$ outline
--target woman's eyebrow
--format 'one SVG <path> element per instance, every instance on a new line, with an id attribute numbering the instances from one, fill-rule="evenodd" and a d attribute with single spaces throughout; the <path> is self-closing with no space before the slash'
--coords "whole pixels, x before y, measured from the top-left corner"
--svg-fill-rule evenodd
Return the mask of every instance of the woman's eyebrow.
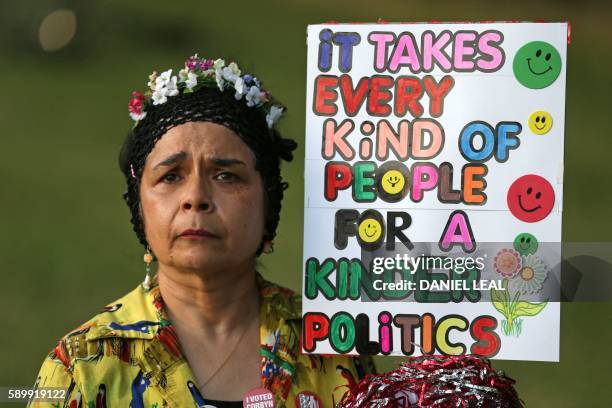
<path id="1" fill-rule="evenodd" d="M 187 155 L 188 154 L 184 151 L 180 151 L 178 152 L 173 154 L 168 157 L 153 167 L 153 171 L 162 166 L 170 166 L 182 161 L 186 159 Z"/>
<path id="2" fill-rule="evenodd" d="M 216 165 L 221 166 L 230 166 L 236 164 L 246 165 L 247 164 L 242 161 L 237 159 L 231 158 L 215 157 L 211 157 L 210 160 L 211 161 Z"/>

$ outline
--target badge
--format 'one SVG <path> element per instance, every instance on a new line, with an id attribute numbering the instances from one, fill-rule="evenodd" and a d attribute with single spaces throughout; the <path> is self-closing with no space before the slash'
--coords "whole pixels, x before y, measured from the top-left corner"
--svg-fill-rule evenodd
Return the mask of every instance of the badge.
<path id="1" fill-rule="evenodd" d="M 275 408 L 275 400 L 274 396 L 270 390 L 263 388 L 259 387 L 253 389 L 246 393 L 243 402 L 243 408 Z"/>
<path id="2" fill-rule="evenodd" d="M 323 404 L 319 397 L 315 394 L 308 391 L 304 391 L 297 394 L 295 398 L 295 403 L 296 407 L 301 408 L 323 408 Z"/>

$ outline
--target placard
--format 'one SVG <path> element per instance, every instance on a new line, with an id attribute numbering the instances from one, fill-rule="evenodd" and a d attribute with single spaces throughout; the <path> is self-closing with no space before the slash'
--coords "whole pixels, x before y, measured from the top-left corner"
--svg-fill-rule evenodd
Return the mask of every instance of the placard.
<path id="1" fill-rule="evenodd" d="M 461 354 L 472 353 L 490 358 L 551 361 L 559 361 L 559 273 L 562 209 L 567 23 L 494 23 L 342 24 L 310 25 L 308 29 L 303 278 L 303 351 L 309 353 L 376 354 L 380 355 Z"/>

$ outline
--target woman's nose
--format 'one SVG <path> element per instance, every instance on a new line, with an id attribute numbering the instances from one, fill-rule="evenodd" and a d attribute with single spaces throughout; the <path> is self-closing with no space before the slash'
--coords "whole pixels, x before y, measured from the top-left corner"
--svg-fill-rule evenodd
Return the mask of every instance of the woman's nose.
<path id="1" fill-rule="evenodd" d="M 197 211 L 211 211 L 213 208 L 213 203 L 210 185 L 199 177 L 194 177 L 189 184 L 188 190 L 181 205 L 184 210 L 189 210 L 194 209 Z"/>
<path id="2" fill-rule="evenodd" d="M 198 210 L 206 211 L 207 210 L 210 208 L 210 204 L 207 202 L 200 202 L 198 205 Z M 185 201 L 183 204 L 183 208 L 186 210 L 190 210 L 190 209 L 195 206 L 189 201 Z"/>

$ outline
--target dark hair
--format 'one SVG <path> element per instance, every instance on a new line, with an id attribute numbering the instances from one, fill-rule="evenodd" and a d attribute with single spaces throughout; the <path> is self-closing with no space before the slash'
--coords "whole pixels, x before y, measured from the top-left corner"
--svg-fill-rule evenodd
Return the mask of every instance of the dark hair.
<path id="1" fill-rule="evenodd" d="M 233 92 L 220 90 L 212 87 L 204 87 L 192 93 L 182 93 L 168 98 L 166 102 L 160 105 L 152 105 L 148 107 L 146 116 L 127 134 L 119 155 L 119 166 L 126 178 L 127 190 L 123 195 L 131 213 L 131 223 L 141 244 L 147 249 L 148 245 L 145 236 L 140 204 L 139 187 L 146 158 L 153 149 L 156 142 L 171 128 L 187 122 L 206 121 L 223 125 L 235 132 L 254 154 L 256 161 L 256 169 L 261 174 L 264 187 L 265 231 L 264 236 L 256 255 L 260 255 L 263 247 L 263 241 L 272 240 L 276 234 L 284 191 L 289 185 L 282 180 L 280 172 L 280 160 L 291 161 L 297 144 L 293 139 L 283 138 L 277 130 L 268 128 L 264 110 L 256 107 L 248 107 L 245 100 L 236 100 Z"/>

